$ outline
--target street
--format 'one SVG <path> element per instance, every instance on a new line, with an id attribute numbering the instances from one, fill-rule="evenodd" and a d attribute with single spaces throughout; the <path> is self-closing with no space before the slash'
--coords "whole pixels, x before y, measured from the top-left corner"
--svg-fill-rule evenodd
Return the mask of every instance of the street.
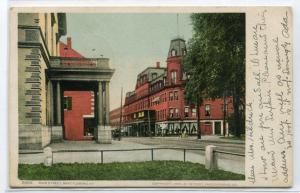
<path id="1" fill-rule="evenodd" d="M 226 151 L 234 153 L 244 154 L 245 152 L 245 144 L 243 141 L 239 140 L 221 139 L 217 136 L 202 136 L 202 139 L 199 140 L 194 137 L 183 138 L 175 137 L 123 137 L 122 140 L 130 142 L 158 147 L 168 147 L 189 148 L 205 148 L 205 146 L 210 145 L 215 145 L 217 148 L 217 150 L 224 151 Z"/>

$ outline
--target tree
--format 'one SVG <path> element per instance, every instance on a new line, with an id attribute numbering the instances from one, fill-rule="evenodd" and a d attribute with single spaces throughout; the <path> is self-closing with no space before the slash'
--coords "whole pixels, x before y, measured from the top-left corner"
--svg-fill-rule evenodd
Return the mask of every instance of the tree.
<path id="1" fill-rule="evenodd" d="M 205 63 L 203 63 L 203 57 L 200 55 L 204 52 L 201 51 L 202 47 L 199 45 L 195 43 L 190 42 L 190 46 L 188 48 L 187 53 L 183 59 L 183 68 L 188 80 L 185 85 L 185 100 L 190 104 L 195 104 L 196 108 L 197 126 L 197 138 L 201 140 L 201 135 L 200 112 L 200 108 L 203 102 L 203 99 L 205 95 L 205 91 L 207 87 L 205 79 L 206 67 Z"/>
<path id="2" fill-rule="evenodd" d="M 201 91 L 202 97 L 217 98 L 226 98 L 232 95 L 234 111 L 234 121 L 235 135 L 240 138 L 241 130 L 241 115 L 242 115 L 240 105 L 244 106 L 245 86 L 245 14 L 241 13 L 206 13 L 204 14 L 196 13 L 191 15 L 191 17 L 194 33 L 192 38 L 188 43 L 188 53 L 184 58 L 183 66 L 188 75 L 193 71 L 194 74 L 198 74 L 198 76 L 190 76 L 188 84 L 193 84 L 193 86 L 186 86 L 187 92 L 195 95 L 199 90 L 195 93 L 192 88 L 198 84 L 206 86 Z"/>

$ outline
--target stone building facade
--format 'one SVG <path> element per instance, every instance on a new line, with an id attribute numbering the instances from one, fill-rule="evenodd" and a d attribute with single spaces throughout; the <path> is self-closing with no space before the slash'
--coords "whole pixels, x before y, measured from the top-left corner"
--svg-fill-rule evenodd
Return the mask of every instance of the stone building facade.
<path id="1" fill-rule="evenodd" d="M 185 40 L 181 38 L 176 38 L 171 41 L 167 59 L 167 66 L 162 68 L 158 62 L 155 67 L 149 67 L 142 72 L 137 77 L 137 81 L 135 90 L 126 94 L 123 117 L 124 132 L 132 136 L 144 136 L 157 135 L 161 136 L 170 135 L 176 135 L 184 133 L 191 134 L 197 134 L 196 106 L 186 104 L 184 97 L 184 87 L 186 79 L 182 66 L 182 58 L 186 52 Z M 223 124 L 224 118 L 223 114 L 224 110 L 224 103 L 222 98 L 213 100 L 206 99 L 200 109 L 201 133 L 205 135 L 212 135 L 217 134 L 222 135 L 228 133 L 228 123 Z M 227 103 L 225 106 L 227 114 L 233 113 L 232 99 L 228 98 Z"/>
<path id="2" fill-rule="evenodd" d="M 94 91 L 95 105 L 96 128 L 94 132 L 95 139 L 100 143 L 111 143 L 111 136 L 109 126 L 109 83 L 114 71 L 110 67 L 108 58 L 84 58 L 94 64 L 89 66 L 65 65 L 77 61 L 82 61 L 82 58 L 66 58 L 60 56 L 59 47 L 59 41 L 61 36 L 66 35 L 66 15 L 63 13 L 19 13 L 18 18 L 18 100 L 19 149 L 40 149 L 52 142 L 60 141 L 65 139 L 64 129 L 63 96 L 64 91 L 72 90 L 85 91 Z"/>

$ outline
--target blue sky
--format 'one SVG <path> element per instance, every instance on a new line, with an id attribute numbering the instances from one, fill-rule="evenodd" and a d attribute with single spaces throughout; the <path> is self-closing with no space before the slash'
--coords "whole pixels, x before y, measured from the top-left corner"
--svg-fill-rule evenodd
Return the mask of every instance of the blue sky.
<path id="1" fill-rule="evenodd" d="M 74 49 L 78 51 L 86 57 L 102 57 L 110 58 L 110 64 L 116 71 L 112 78 L 110 86 L 110 104 L 111 110 L 120 106 L 120 91 L 122 86 L 124 91 L 124 97 L 126 92 L 134 90 L 137 74 L 149 66 L 155 66 L 156 61 L 160 61 L 162 66 L 166 66 L 166 62 L 170 40 L 178 35 L 183 36 L 186 41 L 192 37 L 192 30 L 190 14 L 178 14 L 178 28 L 177 25 L 177 13 L 123 13 L 101 13 L 89 14 L 79 13 L 69 13 L 67 16 L 67 35 L 60 39 L 65 43 L 67 37 L 72 37 L 72 45 Z"/>

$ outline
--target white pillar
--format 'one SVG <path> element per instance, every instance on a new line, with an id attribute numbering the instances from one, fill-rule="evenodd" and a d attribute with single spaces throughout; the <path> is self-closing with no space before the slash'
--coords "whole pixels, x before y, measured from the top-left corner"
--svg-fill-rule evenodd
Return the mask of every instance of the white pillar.
<path id="1" fill-rule="evenodd" d="M 226 124 L 226 137 L 229 133 L 229 125 L 227 121 Z"/>
<path id="2" fill-rule="evenodd" d="M 53 155 L 51 147 L 46 147 L 46 149 L 45 147 L 43 151 L 44 153 L 44 165 L 48 167 L 52 166 L 53 160 Z"/>
<path id="3" fill-rule="evenodd" d="M 217 158 L 215 154 L 214 153 L 215 149 L 216 151 L 216 146 L 212 145 L 207 145 L 205 148 L 205 168 L 209 170 L 212 170 L 217 169 Z"/>
<path id="4" fill-rule="evenodd" d="M 221 134 L 223 137 L 223 129 L 224 131 L 223 124 L 223 120 L 221 120 Z"/>
<path id="5" fill-rule="evenodd" d="M 212 123 L 212 134 L 215 135 L 215 121 L 211 121 Z"/>

